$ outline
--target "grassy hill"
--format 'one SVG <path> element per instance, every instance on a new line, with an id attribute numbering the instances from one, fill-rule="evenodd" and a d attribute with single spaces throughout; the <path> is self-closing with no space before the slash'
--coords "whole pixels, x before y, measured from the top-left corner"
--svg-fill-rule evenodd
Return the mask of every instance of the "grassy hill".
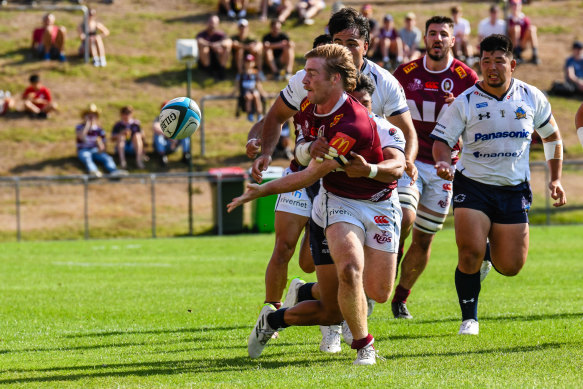
<path id="1" fill-rule="evenodd" d="M 175 55 L 175 40 L 182 38 L 193 38 L 204 26 L 208 14 L 215 9 L 212 1 L 176 0 L 117 1 L 111 5 L 90 2 L 98 11 L 98 17 L 112 32 L 105 40 L 108 62 L 107 68 L 95 68 L 75 55 L 80 42 L 74 30 L 82 18 L 80 13 L 56 11 L 57 22 L 68 29 L 67 53 L 69 60 L 65 63 L 36 61 L 30 58 L 29 49 L 32 29 L 40 25 L 43 10 L 11 11 L 0 9 L 0 88 L 19 95 L 27 85 L 29 74 L 40 73 L 42 82 L 52 90 L 62 109 L 60 113 L 45 121 L 31 120 L 25 117 L 0 118 L 0 175 L 39 175 L 80 173 L 82 168 L 75 158 L 74 127 L 80 121 L 79 112 L 92 101 L 102 109 L 101 121 L 108 132 L 118 117 L 119 107 L 132 104 L 151 139 L 150 123 L 157 114 L 162 101 L 186 94 L 186 79 L 185 66 L 177 61 Z M 579 1 L 536 1 L 524 7 L 526 13 L 539 28 L 540 52 L 543 63 L 539 67 L 528 64 L 519 66 L 515 76 L 544 90 L 556 79 L 562 79 L 562 67 L 574 38 L 583 38 L 583 3 Z M 249 124 L 243 116 L 235 118 L 235 100 L 208 103 L 206 113 L 206 158 L 195 158 L 195 169 L 202 170 L 214 165 L 231 164 L 249 166 L 243 151 Z M 453 2 L 414 2 L 392 1 L 375 4 L 375 17 L 380 20 L 387 11 L 394 15 L 399 29 L 406 12 L 413 11 L 417 14 L 420 28 L 426 18 L 435 14 L 448 14 Z M 581 101 L 551 97 L 555 115 L 564 135 L 568 158 L 581 158 L 583 152 L 574 132 L 573 116 Z M 283 28 L 296 42 L 296 68 L 302 67 L 302 54 L 311 47 L 312 38 L 323 31 L 330 12 L 330 6 L 317 18 L 313 26 L 297 26 L 292 18 Z M 229 94 L 234 90 L 232 80 L 215 83 L 194 69 L 192 95 L 197 100 L 206 95 Z M 462 3 L 465 17 L 470 20 L 475 34 L 478 21 L 487 15 L 488 3 Z M 251 31 L 259 37 L 268 31 L 268 25 L 250 16 Z M 281 82 L 267 81 L 265 87 L 268 92 L 276 93 L 285 85 Z M 235 22 L 222 22 L 222 28 L 233 35 L 236 29 Z M 170 169 L 185 169 L 177 161 L 181 155 L 174 155 Z M 196 156 L 199 152 L 199 136 L 195 135 L 193 152 Z M 147 164 L 148 171 L 159 169 L 153 160 Z M 535 153 L 534 158 L 542 159 L 541 153 Z M 345 3 L 359 8 L 359 3 Z"/>

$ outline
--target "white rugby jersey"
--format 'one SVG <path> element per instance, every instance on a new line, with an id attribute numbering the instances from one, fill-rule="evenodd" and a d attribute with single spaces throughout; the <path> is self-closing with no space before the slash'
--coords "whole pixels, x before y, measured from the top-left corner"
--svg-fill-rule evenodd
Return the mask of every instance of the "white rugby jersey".
<path id="1" fill-rule="evenodd" d="M 393 125 L 385 119 L 372 113 L 372 117 L 375 122 L 377 126 L 377 131 L 379 135 L 380 142 L 383 149 L 387 147 L 395 148 L 405 153 L 405 143 L 406 143 L 404 135 L 401 130 L 397 127 Z"/>
<path id="2" fill-rule="evenodd" d="M 485 184 L 505 186 L 514 186 L 530 179 L 529 160 L 529 153 L 532 133 L 535 129 L 543 138 L 548 137 L 555 129 L 550 124 L 552 117 L 550 104 L 542 92 L 535 87 L 516 79 L 512 79 L 509 89 L 500 99 L 486 92 L 477 84 L 460 94 L 439 119 L 431 135 L 434 139 L 444 141 L 452 148 L 461 136 L 463 141 L 463 148 L 456 169 L 469 178 Z"/>
<path id="3" fill-rule="evenodd" d="M 361 72 L 371 78 L 375 85 L 375 90 L 372 96 L 372 111 L 379 116 L 389 117 L 401 114 L 409 110 L 403 89 L 399 83 L 393 75 L 385 69 L 364 58 L 364 63 Z M 305 75 L 305 70 L 301 69 L 289 81 L 288 85 L 279 94 L 288 107 L 299 112 L 301 102 L 307 95 L 307 91 L 304 89 L 302 81 Z"/>

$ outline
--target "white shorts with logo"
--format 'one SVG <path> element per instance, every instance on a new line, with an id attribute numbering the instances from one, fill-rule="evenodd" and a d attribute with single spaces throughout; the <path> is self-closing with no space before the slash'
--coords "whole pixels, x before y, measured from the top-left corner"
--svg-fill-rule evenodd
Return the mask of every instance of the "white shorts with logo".
<path id="1" fill-rule="evenodd" d="M 452 182 L 443 179 L 437 176 L 434 165 L 425 163 L 418 161 L 414 161 L 418 171 L 418 178 L 412 186 L 419 191 L 419 204 L 433 211 L 444 215 L 448 214 L 452 196 Z M 403 188 L 411 187 L 411 179 L 405 172 L 400 180 L 398 180 L 398 186 L 397 190 L 401 192 Z"/>
<path id="2" fill-rule="evenodd" d="M 280 211 L 298 215 L 306 217 L 310 217 L 312 208 L 312 202 L 309 197 L 305 188 L 292 192 L 279 194 L 275 206 L 275 211 Z M 285 170 L 282 176 L 286 176 L 294 173 L 288 166 Z"/>
<path id="3" fill-rule="evenodd" d="M 314 200 L 312 212 L 312 219 L 319 226 L 325 229 L 332 224 L 342 222 L 352 224 L 362 229 L 365 235 L 364 245 L 378 250 L 393 253 L 398 251 L 402 213 L 397 192 L 393 191 L 389 200 L 375 202 L 345 198 L 328 192 L 322 187 Z"/>

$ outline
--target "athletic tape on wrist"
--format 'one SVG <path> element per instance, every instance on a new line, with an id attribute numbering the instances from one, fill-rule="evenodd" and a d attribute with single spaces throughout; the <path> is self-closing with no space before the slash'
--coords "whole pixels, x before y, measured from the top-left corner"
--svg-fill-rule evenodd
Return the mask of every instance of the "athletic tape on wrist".
<path id="1" fill-rule="evenodd" d="M 545 158 L 548 161 L 552 159 L 556 159 L 563 160 L 563 145 L 562 140 L 556 140 L 549 142 L 543 142 L 543 146 Z"/>
<path id="2" fill-rule="evenodd" d="M 247 145 L 253 141 L 255 141 L 258 139 L 256 138 L 252 138 L 248 140 L 246 144 Z"/>
<path id="3" fill-rule="evenodd" d="M 295 149 L 295 155 L 298 162 L 299 163 L 303 166 L 307 166 L 309 163 L 311 159 L 309 148 L 312 142 L 305 142 L 307 143 L 298 144 Z"/>
<path id="4" fill-rule="evenodd" d="M 378 166 L 375 164 L 371 164 L 369 165 L 371 169 L 369 174 L 368 177 L 370 178 L 375 178 L 378 172 Z"/>

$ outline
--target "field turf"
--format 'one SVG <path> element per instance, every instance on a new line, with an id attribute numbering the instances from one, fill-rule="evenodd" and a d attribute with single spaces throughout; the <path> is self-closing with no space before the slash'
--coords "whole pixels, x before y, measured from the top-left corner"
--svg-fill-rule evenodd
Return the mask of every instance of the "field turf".
<path id="1" fill-rule="evenodd" d="M 390 318 L 389 305 L 377 305 L 370 321 L 370 332 L 375 335 L 377 348 L 385 360 L 372 367 L 352 367 L 355 352 L 345 345 L 340 355 L 326 355 L 317 351 L 320 338 L 318 327 L 285 329 L 278 340 L 271 341 L 260 358 L 253 361 L 247 357 L 246 342 L 263 301 L 265 266 L 273 247 L 273 235 L 250 235 L 180 239 L 4 243 L 0 252 L 0 387 L 118 387 L 122 388 L 167 387 L 435 387 L 527 387 L 566 388 L 583 387 L 583 243 L 580 227 L 532 227 L 529 261 L 519 276 L 508 278 L 492 272 L 483 283 L 479 311 L 481 335 L 474 337 L 456 335 L 461 320 L 454 285 L 454 270 L 457 256 L 452 229 L 437 234 L 430 264 L 413 291 L 408 306 L 415 319 L 401 322 Z M 289 276 L 301 274 L 294 256 Z"/>

